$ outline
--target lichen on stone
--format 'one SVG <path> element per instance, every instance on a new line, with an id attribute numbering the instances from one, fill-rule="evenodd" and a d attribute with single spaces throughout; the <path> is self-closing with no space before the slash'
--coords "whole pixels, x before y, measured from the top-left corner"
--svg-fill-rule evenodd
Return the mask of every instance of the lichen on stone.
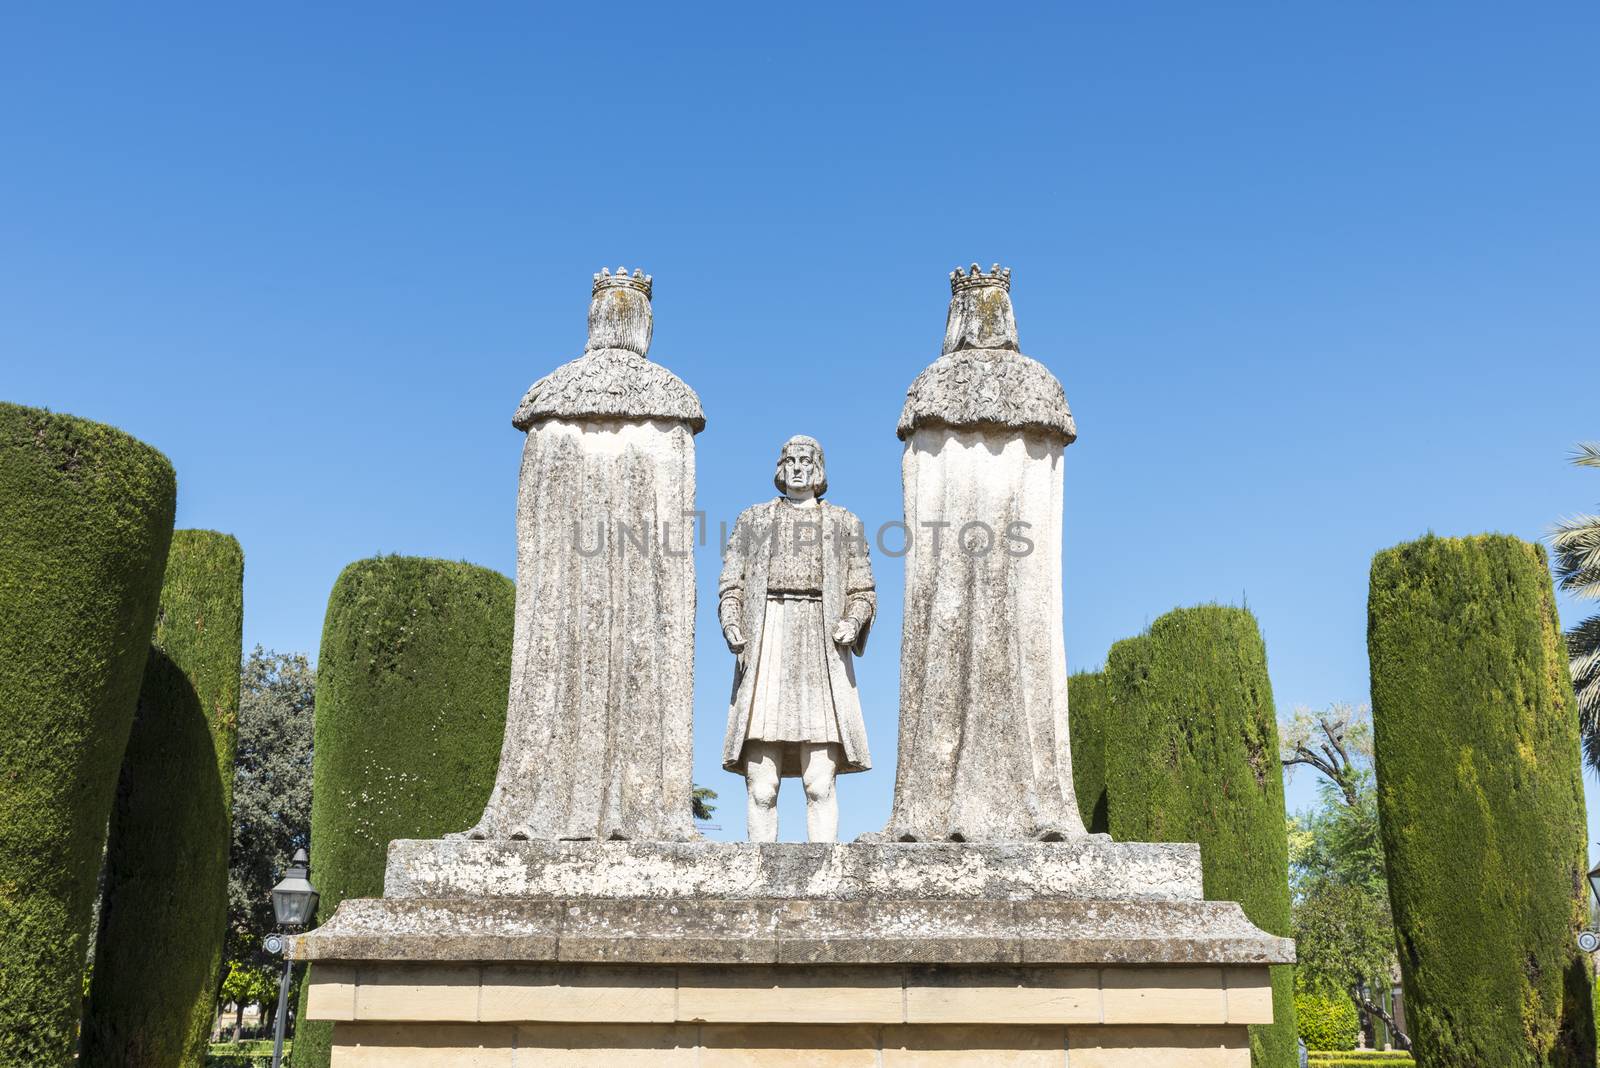
<path id="1" fill-rule="evenodd" d="M 705 427 L 704 415 L 697 393 L 672 372 L 638 354 L 622 349 L 595 349 L 559 367 L 533 384 L 524 396 L 514 416 L 513 425 L 524 432 L 545 419 L 614 418 L 638 420 L 665 419 L 686 422 L 696 434 Z"/>

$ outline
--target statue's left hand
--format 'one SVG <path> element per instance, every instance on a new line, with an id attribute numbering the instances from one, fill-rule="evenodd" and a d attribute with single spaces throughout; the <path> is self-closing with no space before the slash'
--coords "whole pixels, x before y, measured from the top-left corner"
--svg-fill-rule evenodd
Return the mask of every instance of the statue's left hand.
<path id="1" fill-rule="evenodd" d="M 855 620 L 847 617 L 839 622 L 834 629 L 832 637 L 834 642 L 842 646 L 847 646 L 854 643 L 859 633 L 859 626 Z"/>

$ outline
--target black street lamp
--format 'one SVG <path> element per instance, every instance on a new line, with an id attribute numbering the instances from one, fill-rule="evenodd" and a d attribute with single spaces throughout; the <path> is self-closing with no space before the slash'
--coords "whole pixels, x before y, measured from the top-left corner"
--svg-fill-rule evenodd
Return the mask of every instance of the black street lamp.
<path id="1" fill-rule="evenodd" d="M 309 863 L 307 851 L 301 847 L 295 853 L 285 876 L 270 892 L 277 923 L 288 930 L 308 925 L 315 913 L 319 894 L 308 879 Z M 264 946 L 270 953 L 283 953 L 285 957 L 284 972 L 281 980 L 276 1019 L 272 1068 L 281 1068 L 287 998 L 292 976 L 293 960 L 287 954 L 287 935 L 274 933 L 264 940 Z"/>
<path id="2" fill-rule="evenodd" d="M 1578 934 L 1577 942 L 1580 949 L 1591 954 L 1600 948 L 1600 932 L 1589 930 L 1583 930 Z M 1587 881 L 1598 903 L 1600 901 L 1600 864 L 1598 864 L 1587 873 Z"/>

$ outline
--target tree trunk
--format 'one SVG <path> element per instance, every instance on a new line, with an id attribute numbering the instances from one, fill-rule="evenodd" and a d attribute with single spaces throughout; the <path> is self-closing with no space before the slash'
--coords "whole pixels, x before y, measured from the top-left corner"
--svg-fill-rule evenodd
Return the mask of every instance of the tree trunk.
<path id="1" fill-rule="evenodd" d="M 233 1035 L 233 1042 L 238 1043 L 241 1039 L 244 1008 L 242 997 L 236 1004 L 236 1012 Z"/>
<path id="2" fill-rule="evenodd" d="M 1364 993 L 1358 993 L 1357 1002 L 1364 1012 L 1379 1018 L 1384 1022 L 1393 1037 L 1394 1046 L 1401 1050 L 1411 1050 L 1411 1043 L 1408 1035 L 1398 1027 L 1393 1016 L 1379 1003 L 1375 1003 L 1367 998 Z"/>

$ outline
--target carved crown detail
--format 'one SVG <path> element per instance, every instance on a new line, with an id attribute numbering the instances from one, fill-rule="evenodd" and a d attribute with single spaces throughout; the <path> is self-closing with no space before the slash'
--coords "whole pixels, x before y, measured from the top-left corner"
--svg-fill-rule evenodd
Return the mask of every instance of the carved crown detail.
<path id="1" fill-rule="evenodd" d="M 1009 293 L 1011 269 L 994 264 L 988 273 L 983 273 L 978 263 L 971 263 L 969 272 L 965 272 L 959 267 L 950 273 L 951 293 L 955 294 L 967 289 L 988 286 L 998 286 Z"/>
<path id="2" fill-rule="evenodd" d="M 593 279 L 592 295 L 606 288 L 632 288 L 641 292 L 649 299 L 652 294 L 652 276 L 644 274 L 641 269 L 635 269 L 630 277 L 626 267 L 619 266 L 614 275 L 609 269 L 603 268 L 601 272 L 594 274 Z"/>

